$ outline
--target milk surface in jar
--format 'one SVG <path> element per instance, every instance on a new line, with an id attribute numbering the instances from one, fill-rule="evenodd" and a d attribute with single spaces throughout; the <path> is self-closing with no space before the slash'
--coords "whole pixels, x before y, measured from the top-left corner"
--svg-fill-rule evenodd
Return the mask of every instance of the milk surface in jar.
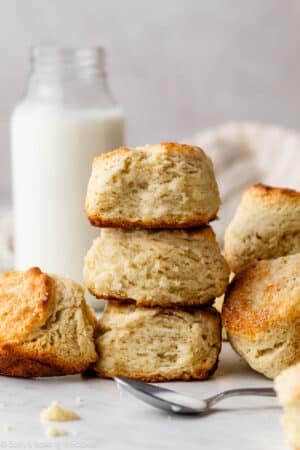
<path id="1" fill-rule="evenodd" d="M 85 196 L 94 156 L 121 146 L 123 142 L 124 122 L 122 112 L 113 100 L 108 89 L 104 69 L 104 49 L 71 50 L 67 49 L 37 48 L 32 51 L 32 70 L 26 95 L 13 112 L 11 123 L 11 137 L 13 180 L 15 261 L 16 269 L 26 269 L 32 266 L 40 266 L 43 271 L 67 276 L 82 283 L 83 259 L 94 238 L 99 234 L 99 230 L 90 226 L 83 210 Z"/>

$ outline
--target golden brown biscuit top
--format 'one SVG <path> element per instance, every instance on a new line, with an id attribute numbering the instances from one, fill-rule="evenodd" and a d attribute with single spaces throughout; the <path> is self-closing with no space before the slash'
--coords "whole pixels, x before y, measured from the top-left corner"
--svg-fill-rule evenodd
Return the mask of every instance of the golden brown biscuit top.
<path id="1" fill-rule="evenodd" d="M 50 277 L 46 274 L 42 273 L 40 269 L 35 267 L 23 272 L 13 271 L 5 273 L 0 276 L 0 341 L 7 341 L 24 339 L 28 334 L 33 332 L 43 325 L 46 321 L 49 315 L 52 282 Z"/>
<path id="2" fill-rule="evenodd" d="M 244 194 L 246 198 L 249 197 L 256 198 L 263 201 L 270 203 L 274 203 L 290 201 L 300 201 L 300 192 L 292 189 L 277 187 L 268 186 L 261 183 L 259 183 L 251 186 L 246 190 Z"/>
<path id="3" fill-rule="evenodd" d="M 245 335 L 254 337 L 257 332 L 262 331 L 281 321 L 289 321 L 300 320 L 300 254 L 280 258 L 273 260 L 265 260 L 257 262 L 243 271 L 235 277 L 226 294 L 222 312 L 223 322 L 228 331 L 238 335 Z"/>
<path id="4" fill-rule="evenodd" d="M 188 144 L 182 144 L 170 142 L 163 142 L 158 144 L 142 146 L 134 148 L 126 147 L 121 147 L 116 149 L 109 152 L 98 155 L 94 158 L 94 163 L 98 162 L 97 161 L 109 158 L 113 156 L 119 156 L 131 153 L 137 150 L 147 153 L 147 152 L 160 151 L 164 151 L 169 154 L 185 154 L 192 157 L 204 157 L 208 158 L 200 147 L 187 145 Z"/>

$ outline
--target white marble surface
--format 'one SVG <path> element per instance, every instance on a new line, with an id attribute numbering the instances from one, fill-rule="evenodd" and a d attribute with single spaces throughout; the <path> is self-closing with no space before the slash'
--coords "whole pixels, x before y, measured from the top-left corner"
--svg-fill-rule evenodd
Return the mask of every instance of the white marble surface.
<path id="1" fill-rule="evenodd" d="M 23 449 L 30 448 L 73 449 L 77 448 L 115 450 L 185 449 L 234 450 L 288 450 L 280 426 L 280 409 L 275 398 L 244 398 L 229 400 L 218 406 L 223 410 L 205 417 L 194 417 L 172 416 L 154 409 L 125 393 L 119 391 L 113 381 L 96 379 L 83 379 L 79 376 L 69 377 L 28 380 L 0 377 L 0 448 L 12 448 Z M 258 386 L 271 386 L 271 382 L 252 372 L 233 354 L 228 344 L 224 344 L 219 368 L 213 379 L 206 382 L 168 383 L 168 387 L 175 388 L 190 395 L 205 397 L 222 390 L 235 387 Z M 81 421 L 56 425 L 69 431 L 68 437 L 48 438 L 45 432 L 47 425 L 41 421 L 39 416 L 41 409 L 49 405 L 54 398 L 60 400 L 63 405 L 80 413 Z M 78 396 L 83 400 L 82 406 L 78 406 L 76 400 Z M 11 427 L 10 431 L 4 432 L 4 423 Z"/>

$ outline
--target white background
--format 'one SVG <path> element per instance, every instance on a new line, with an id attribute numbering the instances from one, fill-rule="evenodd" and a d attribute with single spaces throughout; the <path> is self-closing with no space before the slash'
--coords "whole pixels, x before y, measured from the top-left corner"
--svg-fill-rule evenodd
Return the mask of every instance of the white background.
<path id="1" fill-rule="evenodd" d="M 299 93 L 300 73 L 300 3 L 296 0 L 254 0 L 250 2 L 236 0 L 58 0 L 0 0 L 0 59 L 1 63 L 0 88 L 0 203 L 9 202 L 9 165 L 8 120 L 11 109 L 23 90 L 28 68 L 28 47 L 33 44 L 88 45 L 103 44 L 107 49 L 109 58 L 108 65 L 111 83 L 115 96 L 123 105 L 127 118 L 128 126 L 127 143 L 135 145 L 170 139 L 180 139 L 208 126 L 232 119 L 252 119 L 300 128 L 300 97 Z"/>

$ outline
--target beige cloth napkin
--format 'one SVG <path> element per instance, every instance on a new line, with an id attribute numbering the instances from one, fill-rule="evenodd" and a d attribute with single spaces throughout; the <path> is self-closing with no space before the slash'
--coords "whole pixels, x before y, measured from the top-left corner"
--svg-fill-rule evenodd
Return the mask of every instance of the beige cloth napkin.
<path id="1" fill-rule="evenodd" d="M 213 224 L 220 242 L 222 242 L 224 231 L 227 225 L 231 220 L 242 193 L 250 185 L 259 181 L 267 184 L 292 188 L 300 190 L 300 134 L 294 131 L 285 129 L 274 125 L 268 125 L 250 122 L 233 122 L 202 131 L 184 141 L 201 146 L 210 156 L 213 160 L 222 198 L 222 207 L 219 214 L 220 219 Z M 11 268 L 13 263 L 12 236 L 12 219 L 9 211 L 0 211 L 0 272 Z"/>
<path id="2" fill-rule="evenodd" d="M 300 133 L 273 125 L 268 125 L 251 122 L 230 122 L 198 133 L 186 141 L 200 146 L 209 154 L 213 161 L 222 199 L 222 207 L 219 213 L 220 219 L 212 224 L 221 243 L 222 243 L 225 228 L 231 220 L 244 190 L 253 183 L 262 182 L 269 185 L 294 188 L 300 191 Z"/>
<path id="3" fill-rule="evenodd" d="M 9 270 L 13 265 L 13 256 L 12 233 L 12 219 L 10 211 L 6 209 L 2 209 L 4 210 L 0 210 L 0 273 L 6 270 Z"/>

